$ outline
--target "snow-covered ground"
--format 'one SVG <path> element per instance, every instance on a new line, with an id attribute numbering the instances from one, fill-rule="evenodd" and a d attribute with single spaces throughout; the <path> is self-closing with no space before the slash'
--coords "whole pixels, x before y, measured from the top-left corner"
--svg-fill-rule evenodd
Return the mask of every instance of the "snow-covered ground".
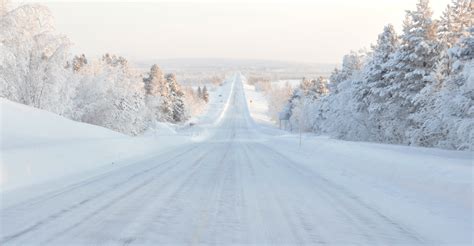
<path id="1" fill-rule="evenodd" d="M 164 123 L 158 124 L 141 136 L 131 137 L 100 127 L 70 120 L 55 114 L 16 103 L 0 98 L 1 118 L 1 138 L 0 192 L 52 181 L 59 178 L 69 179 L 74 175 L 100 168 L 107 170 L 119 167 L 119 163 L 129 163 L 153 156 L 174 147 L 196 141 L 197 138 L 189 138 L 184 132 L 189 123 L 201 125 L 212 124 L 218 116 L 229 97 L 231 82 L 210 91 L 210 101 L 206 109 L 206 113 L 199 117 L 192 119 L 183 128 Z M 192 135 L 201 136 L 196 129 L 192 129 Z M 181 130 L 180 134 L 176 134 L 176 128 Z"/>
<path id="2" fill-rule="evenodd" d="M 473 172 L 472 153 L 355 142 L 348 142 L 305 135 L 300 148 L 298 137 L 264 123 L 265 102 L 252 88 L 243 84 L 244 77 L 238 72 L 221 89 L 225 95 L 215 97 L 206 114 L 192 126 L 180 129 L 168 141 L 183 138 L 183 143 L 151 155 L 119 164 L 114 168 L 106 170 L 102 168 L 63 180 L 57 180 L 53 188 L 43 189 L 39 186 L 4 192 L 2 196 L 0 242 L 4 244 L 135 244 L 139 245 L 174 244 L 379 244 L 387 245 L 400 244 L 458 244 L 471 245 L 473 228 L 472 199 Z M 64 146 L 67 155 L 81 156 Z M 101 151 L 89 150 L 89 155 L 95 155 Z M 35 160 L 36 166 L 49 165 Z M 157 149 L 163 142 L 157 141 Z"/>
<path id="3" fill-rule="evenodd" d="M 255 86 L 244 82 L 244 87 L 245 93 L 249 107 L 249 111 L 251 116 L 257 123 L 263 124 L 274 125 L 275 123 L 271 119 L 268 113 L 268 102 L 264 95 L 260 93 L 255 90 Z"/>
<path id="4" fill-rule="evenodd" d="M 0 190 L 8 190 L 45 182 L 66 176 L 102 167 L 108 169 L 112 168 L 119 162 L 127 163 L 133 160 L 137 160 L 183 143 L 190 140 L 180 136 L 170 135 L 171 131 L 167 131 L 165 126 L 160 127 L 157 132 L 139 137 L 130 137 L 101 127 L 73 121 L 54 114 L 9 101 L 1 98 L 0 102 L 1 112 L 1 133 L 2 139 L 0 148 L 1 152 Z"/>

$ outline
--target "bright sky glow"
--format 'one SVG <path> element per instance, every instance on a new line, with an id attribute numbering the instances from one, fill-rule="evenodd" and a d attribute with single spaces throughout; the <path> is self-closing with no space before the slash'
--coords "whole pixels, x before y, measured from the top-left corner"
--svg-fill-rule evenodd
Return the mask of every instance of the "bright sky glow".
<path id="1" fill-rule="evenodd" d="M 58 30 L 68 36 L 74 43 L 73 52 L 95 56 L 108 52 L 120 54 L 133 59 L 196 58 L 242 58 L 313 62 L 340 62 L 343 55 L 352 50 L 368 47 L 375 42 L 384 25 L 392 23 L 401 31 L 401 25 L 405 14 L 404 10 L 414 9 L 417 1 L 413 0 L 324 0 L 302 1 L 200 1 L 196 0 L 180 1 L 89 1 L 38 1 L 49 6 L 55 17 Z M 436 17 L 440 15 L 449 0 L 431 0 L 432 6 Z"/>

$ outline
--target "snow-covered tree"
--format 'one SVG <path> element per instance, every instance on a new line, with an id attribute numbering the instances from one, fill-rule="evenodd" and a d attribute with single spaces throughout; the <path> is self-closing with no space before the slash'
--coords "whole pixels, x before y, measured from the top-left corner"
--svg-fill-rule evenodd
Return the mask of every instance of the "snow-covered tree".
<path id="1" fill-rule="evenodd" d="M 429 0 L 419 0 L 416 11 L 408 11 L 404 23 L 403 33 L 401 37 L 401 44 L 389 63 L 391 71 L 383 77 L 391 85 L 386 89 L 386 93 L 391 97 L 386 101 L 387 105 L 386 112 L 387 119 L 385 122 L 389 125 L 383 126 L 387 139 L 385 140 L 393 143 L 410 143 L 410 131 L 420 127 L 420 121 L 414 113 L 420 112 L 422 108 L 426 106 L 428 97 L 419 97 L 421 91 L 428 85 L 434 82 L 433 73 L 438 58 L 436 28 L 436 24 L 432 17 L 432 12 L 429 6 Z"/>
<path id="2" fill-rule="evenodd" d="M 202 98 L 206 103 L 209 102 L 209 95 L 208 90 L 206 86 L 204 86 L 202 92 Z"/>
<path id="3" fill-rule="evenodd" d="M 340 70 L 336 68 L 333 72 L 329 78 L 329 86 L 331 93 L 338 93 L 339 91 L 337 87 L 340 83 L 346 80 L 352 76 L 355 71 L 359 71 L 362 67 L 364 63 L 365 52 L 363 51 L 355 52 L 357 51 L 352 51 L 343 57 L 342 67 Z"/>
<path id="4" fill-rule="evenodd" d="M 49 10 L 41 5 L 27 4 L 4 13 L 0 18 L 0 93 L 2 97 L 25 104 L 57 113 L 66 116 L 70 114 L 72 103 L 71 99 L 74 93 L 74 79 L 71 79 L 72 73 L 65 67 L 69 58 L 68 50 L 70 43 L 66 37 L 56 34 L 54 30 L 53 19 Z M 2 11 L 5 12 L 4 6 L 2 2 Z"/>
<path id="5" fill-rule="evenodd" d="M 75 119 L 85 122 L 109 128 L 126 134 L 135 135 L 144 131 L 148 125 L 149 121 L 148 109 L 145 104 L 145 91 L 140 74 L 129 68 L 125 59 L 114 56 L 106 56 L 112 59 L 102 59 L 88 64 L 81 68 L 77 74 L 81 78 L 77 90 L 77 95 L 75 98 Z"/>
<path id="6" fill-rule="evenodd" d="M 451 48 L 458 42 L 461 37 L 469 35 L 468 28 L 471 26 L 474 19 L 474 11 L 472 8 L 470 0 L 452 0 L 451 4 L 447 6 L 440 19 L 437 32 L 438 38 L 438 49 L 440 52 L 437 65 L 437 79 L 442 84 L 444 77 L 448 76 L 451 72 L 453 60 L 449 57 L 448 50 Z"/>
<path id="7" fill-rule="evenodd" d="M 84 54 L 83 54 L 79 56 L 75 56 L 72 61 L 70 65 L 68 64 L 72 69 L 73 71 L 77 73 L 80 70 L 88 63 L 87 59 Z"/>
<path id="8" fill-rule="evenodd" d="M 143 79 L 146 97 L 146 102 L 152 116 L 152 121 L 158 121 L 163 120 L 168 117 L 168 115 L 164 116 L 165 109 L 169 108 L 170 100 L 164 101 L 167 99 L 169 92 L 169 88 L 164 77 L 164 75 L 158 65 L 154 64 L 151 68 L 148 76 Z"/>
<path id="9" fill-rule="evenodd" d="M 184 94 L 181 89 L 176 79 L 176 78 L 175 74 L 167 74 L 165 77 L 167 83 L 169 88 L 169 97 L 168 97 L 171 103 L 170 105 L 171 121 L 175 123 L 184 121 L 187 118 L 185 105 L 184 98 Z"/>
<path id="10" fill-rule="evenodd" d="M 359 115 L 360 121 L 364 121 L 364 125 L 371 129 L 367 133 L 366 140 L 381 141 L 381 137 L 383 130 L 382 123 L 387 119 L 384 119 L 386 101 L 392 96 L 386 93 L 387 89 L 390 85 L 388 80 L 383 77 L 392 69 L 388 63 L 395 52 L 398 48 L 399 44 L 399 39 L 392 25 L 387 25 L 382 33 L 378 37 L 377 43 L 372 47 L 372 51 L 367 63 L 363 70 L 361 79 L 354 81 L 353 88 L 355 103 L 355 108 Z"/>
<path id="11" fill-rule="evenodd" d="M 451 73 L 445 78 L 443 83 L 427 90 L 433 95 L 429 105 L 424 110 L 419 113 L 424 120 L 420 128 L 413 132 L 411 136 L 415 144 L 425 146 L 435 146 L 444 148 L 465 150 L 468 149 L 473 149 L 474 129 L 474 46 L 474 28 L 469 28 L 469 34 L 462 38 L 453 47 L 448 50 L 449 57 L 453 64 Z"/>
<path id="12" fill-rule="evenodd" d="M 198 98 L 202 99 L 202 91 L 200 86 L 198 86 L 197 93 Z"/>
<path id="13" fill-rule="evenodd" d="M 440 42 L 447 46 L 449 48 L 453 47 L 461 37 L 466 36 L 468 32 L 467 28 L 472 26 L 472 22 L 474 17 L 474 13 L 471 4 L 471 0 L 452 0 L 451 4 L 448 5 L 443 13 L 439 22 L 439 26 L 437 30 Z"/>
<path id="14" fill-rule="evenodd" d="M 329 93 L 328 82 L 327 78 L 319 77 L 316 79 L 309 79 L 303 78 L 298 88 L 294 90 L 285 109 L 290 117 L 290 126 L 295 129 L 301 128 L 306 131 L 312 130 L 314 125 L 314 120 L 311 115 L 314 104 L 318 104 L 320 99 L 325 96 Z"/>

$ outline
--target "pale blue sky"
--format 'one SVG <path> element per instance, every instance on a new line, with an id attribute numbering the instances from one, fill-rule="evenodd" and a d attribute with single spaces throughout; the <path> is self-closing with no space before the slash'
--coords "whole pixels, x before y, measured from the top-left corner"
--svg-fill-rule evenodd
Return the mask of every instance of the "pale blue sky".
<path id="1" fill-rule="evenodd" d="M 58 30 L 70 37 L 74 44 L 73 52 L 96 56 L 106 52 L 117 53 L 137 60 L 155 58 L 194 58 L 199 57 L 242 58 L 312 62 L 340 62 L 342 56 L 349 51 L 367 47 L 376 40 L 378 34 L 387 23 L 392 23 L 400 30 L 406 9 L 415 9 L 416 0 L 357 0 L 270 1 L 266 0 L 220 1 L 201 1 L 197 0 L 179 1 L 89 1 L 40 1 L 50 7 L 55 17 Z M 436 17 L 440 14 L 450 0 L 431 0 Z"/>

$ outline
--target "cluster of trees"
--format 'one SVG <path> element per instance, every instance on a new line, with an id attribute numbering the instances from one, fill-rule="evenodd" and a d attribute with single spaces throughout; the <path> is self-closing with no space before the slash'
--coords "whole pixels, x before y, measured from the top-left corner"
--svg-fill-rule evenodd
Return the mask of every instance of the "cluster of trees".
<path id="1" fill-rule="evenodd" d="M 328 79 L 304 80 L 299 88 L 294 91 L 284 110 L 290 115 L 290 123 L 292 127 L 324 134 L 328 134 L 341 139 L 369 141 L 445 148 L 462 150 L 473 149 L 474 129 L 474 48 L 473 7 L 470 0 L 454 0 L 448 6 L 439 20 L 433 19 L 428 0 L 419 0 L 415 11 L 407 11 L 403 26 L 403 33 L 399 36 L 391 25 L 386 26 L 370 52 L 352 52 L 344 57 L 341 69 L 336 69 Z"/>
<path id="2" fill-rule="evenodd" d="M 209 100 L 209 95 L 207 87 L 205 86 L 201 89 L 200 85 L 197 90 L 197 97 L 207 103 Z"/>
<path id="3" fill-rule="evenodd" d="M 4 0 L 0 7 L 0 96 L 21 103 L 53 112 L 72 119 L 105 127 L 124 133 L 132 135 L 139 134 L 156 121 L 165 121 L 175 123 L 182 122 L 188 118 L 190 113 L 186 105 L 186 96 L 177 81 L 175 75 L 171 74 L 164 75 L 158 66 L 153 65 L 148 74 L 144 76 L 139 70 L 132 68 L 124 57 L 107 54 L 100 58 L 92 61 L 88 60 L 85 55 L 76 56 L 72 60 L 69 54 L 70 41 L 64 36 L 56 34 L 54 30 L 53 19 L 48 9 L 40 5 L 24 5 L 8 11 Z"/>
<path id="4" fill-rule="evenodd" d="M 279 115 L 283 107 L 287 104 L 288 100 L 292 94 L 292 88 L 288 81 L 282 85 L 277 85 L 271 82 L 271 77 L 265 76 L 251 76 L 247 78 L 247 83 L 254 86 L 255 90 L 263 94 L 267 100 L 268 104 L 268 110 L 267 112 L 272 120 L 277 121 L 279 120 Z"/>

